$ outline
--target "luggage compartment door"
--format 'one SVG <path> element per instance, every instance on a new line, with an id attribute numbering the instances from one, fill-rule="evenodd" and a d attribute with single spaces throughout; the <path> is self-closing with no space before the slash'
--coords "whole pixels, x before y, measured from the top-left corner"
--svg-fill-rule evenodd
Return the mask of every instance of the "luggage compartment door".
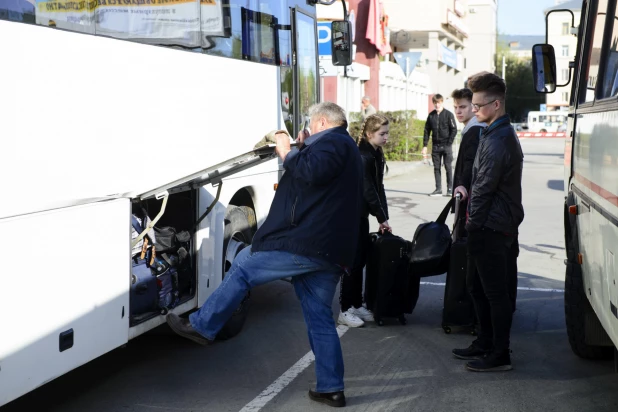
<path id="1" fill-rule="evenodd" d="M 4 219 L 0 219 L 0 249 L 3 253 L 0 274 L 1 295 L 0 306 L 0 406 L 86 363 L 127 342 L 129 322 L 130 256 L 130 220 L 131 208 L 129 199 L 117 199 Z"/>

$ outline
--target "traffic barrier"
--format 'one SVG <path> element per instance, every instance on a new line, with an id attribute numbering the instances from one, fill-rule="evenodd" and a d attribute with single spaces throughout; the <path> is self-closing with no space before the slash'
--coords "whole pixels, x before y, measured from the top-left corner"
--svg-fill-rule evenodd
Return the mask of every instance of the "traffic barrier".
<path id="1" fill-rule="evenodd" d="M 563 132 L 542 132 L 544 133 L 538 132 L 517 132 L 517 136 L 520 138 L 565 138 L 567 133 Z"/>

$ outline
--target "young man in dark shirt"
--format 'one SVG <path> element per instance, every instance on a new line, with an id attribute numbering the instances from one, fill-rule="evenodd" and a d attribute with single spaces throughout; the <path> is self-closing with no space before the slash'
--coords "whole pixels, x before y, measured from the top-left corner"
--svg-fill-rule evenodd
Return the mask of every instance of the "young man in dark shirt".
<path id="1" fill-rule="evenodd" d="M 424 139 L 422 153 L 424 157 L 427 153 L 427 148 L 430 136 L 431 134 L 432 142 L 432 159 L 434 166 L 435 185 L 436 189 L 429 196 L 442 196 L 441 165 L 443 162 L 446 171 L 447 191 L 446 195 L 450 197 L 452 194 L 452 163 L 453 159 L 452 146 L 455 137 L 457 133 L 457 129 L 454 116 L 451 112 L 443 108 L 443 96 L 437 93 L 432 99 L 435 109 L 429 115 L 426 122 L 424 132 Z"/>
<path id="2" fill-rule="evenodd" d="M 467 285 L 473 300 L 480 327 L 478 338 L 467 349 L 454 349 L 453 353 L 457 358 L 472 360 L 465 365 L 468 370 L 480 372 L 511 370 L 510 347 L 510 334 L 513 312 L 513 304 L 510 294 L 511 277 L 513 273 L 511 266 L 517 262 L 512 257 L 513 246 L 517 239 L 519 225 L 523 222 L 522 187 L 523 153 L 517 136 L 505 111 L 506 86 L 503 80 L 495 74 L 484 72 L 472 77 L 468 84 L 473 93 L 472 104 L 477 120 L 488 124 L 479 139 L 479 145 L 473 166 L 467 211 L 468 255 Z"/>

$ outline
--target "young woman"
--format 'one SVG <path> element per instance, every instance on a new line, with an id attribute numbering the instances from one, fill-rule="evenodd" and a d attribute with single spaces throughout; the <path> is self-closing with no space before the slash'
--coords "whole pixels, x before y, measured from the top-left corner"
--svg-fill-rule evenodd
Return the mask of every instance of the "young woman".
<path id="1" fill-rule="evenodd" d="M 380 231 L 392 231 L 388 221 L 388 211 L 383 182 L 385 163 L 382 147 L 388 140 L 389 134 L 389 120 L 378 113 L 367 117 L 363 124 L 362 130 L 358 143 L 364 167 L 362 212 L 361 217 L 359 238 L 354 265 L 349 275 L 344 275 L 342 279 L 340 296 L 341 312 L 338 318 L 338 323 L 354 327 L 363 326 L 365 321 L 374 321 L 373 313 L 362 305 L 363 301 L 363 269 L 365 265 L 369 243 L 369 214 L 375 216 L 379 224 Z"/>

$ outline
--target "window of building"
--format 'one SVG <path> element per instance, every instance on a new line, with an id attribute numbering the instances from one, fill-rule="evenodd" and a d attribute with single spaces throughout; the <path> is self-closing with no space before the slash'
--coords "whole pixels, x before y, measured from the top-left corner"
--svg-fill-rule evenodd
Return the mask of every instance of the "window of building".
<path id="1" fill-rule="evenodd" d="M 566 83 L 569 79 L 569 69 L 562 69 L 562 81 Z"/>
<path id="2" fill-rule="evenodd" d="M 562 23 L 562 35 L 569 35 L 570 27 L 569 28 L 569 23 L 565 22 L 566 23 Z"/>
<path id="3" fill-rule="evenodd" d="M 595 93 L 601 57 L 601 52 L 608 4 L 608 0 L 599 0 L 597 12 L 593 27 L 594 27 L 594 32 L 592 42 L 592 46 L 589 50 L 587 66 L 586 83 L 587 90 L 586 95 L 585 102 L 592 102 L 595 98 Z"/>
<path id="4" fill-rule="evenodd" d="M 562 48 L 562 57 L 569 57 L 569 46 L 567 45 L 563 45 Z"/>
<path id="5" fill-rule="evenodd" d="M 569 98 L 569 93 L 567 92 L 563 92 L 562 95 L 562 100 L 563 102 L 567 102 L 568 104 Z"/>

